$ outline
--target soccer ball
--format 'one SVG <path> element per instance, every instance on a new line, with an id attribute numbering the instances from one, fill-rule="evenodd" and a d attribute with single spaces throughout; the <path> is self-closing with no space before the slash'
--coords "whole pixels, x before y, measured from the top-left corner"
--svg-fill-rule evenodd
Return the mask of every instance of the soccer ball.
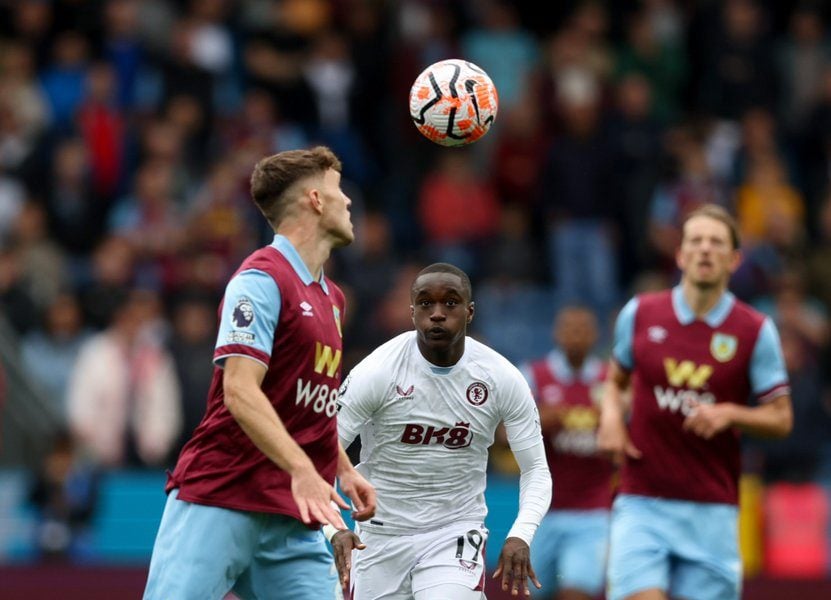
<path id="1" fill-rule="evenodd" d="M 410 91 L 409 98 L 410 114 L 417 129 L 429 140 L 443 146 L 463 146 L 474 142 L 486 134 L 496 117 L 498 105 L 498 94 L 493 82 L 483 69 L 468 61 L 457 59 L 449 59 L 434 63 L 423 71 L 416 79 Z"/>

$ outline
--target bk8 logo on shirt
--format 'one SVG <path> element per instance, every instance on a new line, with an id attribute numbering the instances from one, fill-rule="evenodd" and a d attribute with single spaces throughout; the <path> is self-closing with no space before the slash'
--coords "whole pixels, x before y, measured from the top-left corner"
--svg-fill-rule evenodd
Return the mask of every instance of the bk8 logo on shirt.
<path id="1" fill-rule="evenodd" d="M 416 424 L 406 424 L 400 440 L 403 444 L 413 445 L 419 445 L 440 444 L 449 449 L 458 449 L 470 446 L 473 435 L 470 429 L 470 423 L 458 422 L 452 427 L 439 427 Z"/>

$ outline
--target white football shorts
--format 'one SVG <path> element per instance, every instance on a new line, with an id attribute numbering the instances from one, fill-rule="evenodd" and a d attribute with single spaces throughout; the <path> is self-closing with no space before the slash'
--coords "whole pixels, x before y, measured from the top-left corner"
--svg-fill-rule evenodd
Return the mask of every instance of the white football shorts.
<path id="1" fill-rule="evenodd" d="M 485 567 L 485 549 L 488 531 L 481 522 L 458 522 L 431 531 L 404 535 L 388 535 L 360 530 L 360 523 L 356 530 L 366 546 L 365 550 L 354 551 L 351 578 L 352 600 L 412 600 L 417 592 L 433 587 L 451 584 L 463 586 L 473 591 L 481 591 L 484 599 Z"/>

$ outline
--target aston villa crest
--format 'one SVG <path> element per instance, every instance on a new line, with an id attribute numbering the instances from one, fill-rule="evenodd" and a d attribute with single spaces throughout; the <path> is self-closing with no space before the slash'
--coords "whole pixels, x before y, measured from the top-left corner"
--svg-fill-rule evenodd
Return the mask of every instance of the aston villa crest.
<path id="1" fill-rule="evenodd" d="M 735 355 L 737 350 L 738 342 L 737 337 L 721 333 L 714 333 L 711 339 L 710 348 L 711 355 L 720 362 L 729 362 Z"/>

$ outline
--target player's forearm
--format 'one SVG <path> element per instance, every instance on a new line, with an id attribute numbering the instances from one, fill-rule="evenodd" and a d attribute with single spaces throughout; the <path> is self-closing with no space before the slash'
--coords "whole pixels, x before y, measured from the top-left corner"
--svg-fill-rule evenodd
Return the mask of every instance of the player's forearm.
<path id="1" fill-rule="evenodd" d="M 601 421 L 611 421 L 617 423 L 623 422 L 625 416 L 624 389 L 617 377 L 610 375 L 604 383 L 601 405 Z"/>
<path id="2" fill-rule="evenodd" d="M 339 449 L 338 458 L 337 475 L 339 478 L 345 473 L 352 471 L 354 467 L 351 461 L 344 448 L 343 444 L 339 440 Z"/>
<path id="3" fill-rule="evenodd" d="M 534 535 L 542 519 L 547 512 L 550 506 L 552 491 L 552 481 L 546 458 L 543 444 L 541 442 L 533 447 L 513 453 L 521 470 L 519 508 L 517 517 L 509 532 L 507 537 L 517 537 L 530 545 Z"/>
<path id="4" fill-rule="evenodd" d="M 259 450 L 282 469 L 291 474 L 304 469 L 314 469 L 314 465 L 303 450 L 290 435 L 269 401 L 259 387 L 240 385 L 230 385 L 226 384 L 224 389 L 225 397 L 225 404 L 237 422 Z"/>
<path id="5" fill-rule="evenodd" d="M 730 405 L 731 413 L 731 422 L 733 426 L 746 433 L 757 437 L 778 438 L 784 438 L 792 431 L 793 419 L 790 396 L 781 396 L 765 404 L 753 407 L 734 404 Z"/>

